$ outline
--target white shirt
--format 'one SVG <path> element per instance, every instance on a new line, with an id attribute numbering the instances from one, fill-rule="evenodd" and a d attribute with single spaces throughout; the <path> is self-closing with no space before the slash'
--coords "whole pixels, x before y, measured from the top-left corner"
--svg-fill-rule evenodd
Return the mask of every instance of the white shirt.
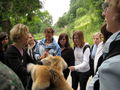
<path id="1" fill-rule="evenodd" d="M 89 62 L 90 49 L 88 48 L 86 48 L 85 52 L 84 50 L 84 55 L 83 52 L 83 48 L 85 45 L 81 48 L 80 47 L 76 47 L 74 51 L 75 59 L 75 66 L 74 66 L 76 71 L 81 72 L 85 72 L 89 70 L 90 69 Z"/>

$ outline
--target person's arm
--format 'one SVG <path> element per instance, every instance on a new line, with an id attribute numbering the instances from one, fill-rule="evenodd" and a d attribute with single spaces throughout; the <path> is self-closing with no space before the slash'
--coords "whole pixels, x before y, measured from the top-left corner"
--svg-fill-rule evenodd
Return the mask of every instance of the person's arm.
<path id="1" fill-rule="evenodd" d="M 87 90 L 99 90 L 99 73 L 97 72 L 95 76 L 91 79 L 87 87 L 86 86 Z"/>
<path id="2" fill-rule="evenodd" d="M 84 53 L 83 56 L 83 62 L 81 64 L 74 66 L 76 71 L 84 72 L 84 70 L 89 63 L 90 50 L 91 49 L 87 48 Z"/>
<path id="3" fill-rule="evenodd" d="M 55 52 L 55 56 L 61 56 L 61 50 L 60 46 L 56 43 L 55 45 L 56 47 Z"/>
<path id="4" fill-rule="evenodd" d="M 24 63 L 24 59 L 23 61 L 19 55 L 20 54 L 16 52 L 18 51 L 10 51 L 6 53 L 6 55 L 5 53 L 6 63 L 14 72 L 23 74 L 24 75 L 28 75 L 27 70 L 23 64 Z"/>
<path id="5" fill-rule="evenodd" d="M 28 63 L 32 63 L 36 64 L 37 63 L 35 59 L 32 59 L 32 57 L 28 55 L 28 54 L 25 50 L 25 54 L 27 58 L 26 58 L 28 61 Z"/>
<path id="6" fill-rule="evenodd" d="M 39 43 L 37 43 L 36 47 L 35 45 L 34 53 L 35 59 L 38 60 L 40 59 L 40 54 L 39 47 Z"/>
<path id="7" fill-rule="evenodd" d="M 69 66 L 74 65 L 75 59 L 74 54 L 74 50 L 71 48 L 69 52 L 71 54 L 68 55 L 70 59 Z"/>
<path id="8" fill-rule="evenodd" d="M 58 48 L 56 54 L 56 56 L 61 56 L 61 48 Z"/>

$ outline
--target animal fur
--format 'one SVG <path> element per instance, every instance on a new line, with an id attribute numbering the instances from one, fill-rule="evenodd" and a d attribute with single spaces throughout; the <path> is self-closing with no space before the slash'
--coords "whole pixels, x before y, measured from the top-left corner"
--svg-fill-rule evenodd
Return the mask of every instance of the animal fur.
<path id="1" fill-rule="evenodd" d="M 49 56 L 45 58 L 40 61 L 44 64 L 42 65 L 40 65 L 28 64 L 27 68 L 29 72 L 31 72 L 32 79 L 33 81 L 32 90 L 73 90 L 69 85 L 67 81 L 65 79 L 63 75 L 63 70 L 67 68 L 67 65 L 63 58 L 59 56 Z"/>

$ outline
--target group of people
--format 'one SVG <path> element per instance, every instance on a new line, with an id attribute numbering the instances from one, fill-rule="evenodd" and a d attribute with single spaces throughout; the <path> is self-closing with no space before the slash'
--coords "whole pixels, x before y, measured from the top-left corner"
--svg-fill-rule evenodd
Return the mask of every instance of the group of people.
<path id="1" fill-rule="evenodd" d="M 44 30 L 44 34 L 45 38 L 39 41 L 35 40 L 33 35 L 29 32 L 29 28 L 26 25 L 22 24 L 18 24 L 13 27 L 10 31 L 10 35 L 4 32 L 0 32 L 0 74 L 1 80 L 0 78 L 1 87 L 0 85 L 1 90 L 31 90 L 32 82 L 31 76 L 30 75 L 27 71 L 27 67 L 26 67 L 28 63 L 41 64 L 42 64 L 40 60 L 48 56 L 48 55 L 59 56 L 63 57 L 63 58 L 66 62 L 68 64 L 68 68 L 63 71 L 63 73 L 66 80 L 71 70 L 72 84 L 72 88 L 75 90 L 79 89 L 78 88 L 79 82 L 80 84 L 80 90 L 119 90 L 120 86 L 119 84 L 120 82 L 119 75 L 120 77 L 120 47 L 119 49 L 120 41 L 120 0 L 105 0 L 105 1 L 102 6 L 104 10 L 102 14 L 105 18 L 105 22 L 106 24 L 102 26 L 101 31 L 94 34 L 93 33 L 93 37 L 94 45 L 90 46 L 86 41 L 85 43 L 84 34 L 82 31 L 78 30 L 74 32 L 72 38 L 74 46 L 73 49 L 70 45 L 69 40 L 67 33 L 61 33 L 59 36 L 58 41 L 57 43 L 53 37 L 54 33 L 54 28 L 53 30 L 50 26 Z M 87 83 L 90 76 L 92 76 L 92 79 L 86 88 L 87 84 Z M 12 42 L 12 44 L 8 46 L 9 37 Z"/>
<path id="2" fill-rule="evenodd" d="M 120 41 L 120 0 L 105 0 L 105 1 L 102 6 L 104 10 L 102 14 L 105 18 L 106 25 L 102 28 L 106 28 L 107 31 L 112 33 L 112 35 L 107 33 L 102 30 L 102 32 L 106 33 L 106 37 L 105 35 L 107 41 L 104 42 L 104 43 L 102 54 L 103 52 L 102 57 L 103 62 L 102 63 L 98 69 L 98 70 L 94 76 L 90 84 L 87 89 L 90 90 L 119 90 L 120 88 L 120 84 L 119 86 L 120 80 L 119 78 L 120 74 L 120 47 L 119 49 Z"/>

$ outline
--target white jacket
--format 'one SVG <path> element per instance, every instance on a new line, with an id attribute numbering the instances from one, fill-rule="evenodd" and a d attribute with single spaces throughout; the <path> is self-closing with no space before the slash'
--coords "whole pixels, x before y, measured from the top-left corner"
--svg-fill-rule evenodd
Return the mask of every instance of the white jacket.
<path id="1" fill-rule="evenodd" d="M 94 60 L 94 74 L 96 72 L 96 68 L 97 68 L 98 61 L 100 57 L 103 53 L 103 42 L 100 42 L 98 45 L 97 49 Z"/>

